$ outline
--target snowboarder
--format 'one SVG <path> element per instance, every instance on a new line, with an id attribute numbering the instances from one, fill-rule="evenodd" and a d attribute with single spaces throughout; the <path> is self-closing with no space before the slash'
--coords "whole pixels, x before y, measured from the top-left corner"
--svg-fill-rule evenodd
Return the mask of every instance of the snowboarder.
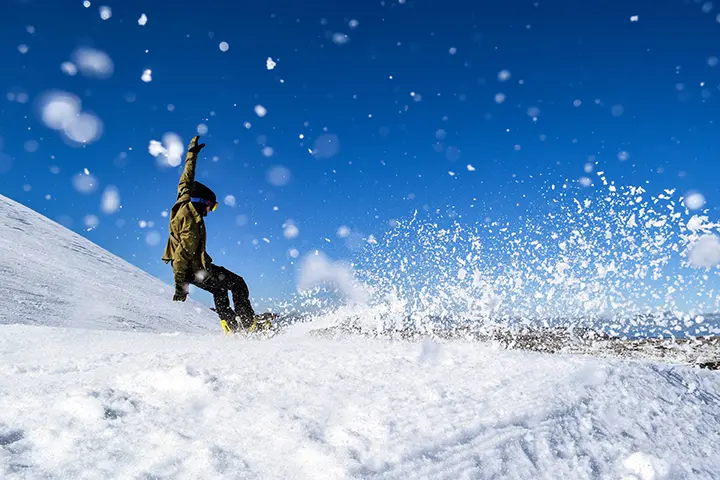
<path id="1" fill-rule="evenodd" d="M 256 319 L 249 297 L 249 290 L 243 278 L 221 266 L 214 265 L 211 258 L 206 251 L 206 234 L 204 218 L 208 213 L 215 210 L 218 204 L 215 193 L 205 185 L 195 180 L 195 173 L 197 157 L 206 144 L 198 144 L 199 136 L 194 136 L 189 145 L 184 170 L 179 182 L 177 199 L 170 213 L 169 237 L 162 259 L 165 263 L 171 263 L 174 273 L 175 292 L 172 300 L 184 302 L 188 295 L 189 283 L 214 295 L 215 310 L 219 316 L 224 330 L 235 331 L 242 329 L 254 330 Z M 230 306 L 228 291 L 232 292 L 234 311 Z"/>

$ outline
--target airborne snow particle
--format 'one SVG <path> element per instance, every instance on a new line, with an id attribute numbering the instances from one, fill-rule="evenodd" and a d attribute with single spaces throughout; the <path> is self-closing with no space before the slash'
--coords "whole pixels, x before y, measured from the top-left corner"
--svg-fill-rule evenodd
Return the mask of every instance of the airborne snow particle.
<path id="1" fill-rule="evenodd" d="M 142 74 L 141 79 L 143 82 L 148 83 L 152 81 L 152 70 L 150 69 L 145 69 Z"/>
<path id="2" fill-rule="evenodd" d="M 267 109 L 262 105 L 259 104 L 254 107 L 254 109 L 255 113 L 261 118 L 267 115 Z"/>
<path id="3" fill-rule="evenodd" d="M 184 152 L 184 146 L 181 139 L 176 133 L 168 132 L 162 137 L 162 143 L 156 140 L 151 140 L 149 144 L 148 150 L 151 155 L 157 158 L 163 157 L 160 163 L 160 165 L 174 167 L 180 165 L 181 157 Z"/>
<path id="4" fill-rule="evenodd" d="M 686 207 L 690 210 L 696 210 L 700 209 L 704 206 L 706 202 L 705 197 L 701 193 L 697 192 L 690 192 L 685 196 L 684 203 Z"/>
<path id="5" fill-rule="evenodd" d="M 114 65 L 112 60 L 106 52 L 92 48 L 82 47 L 75 50 L 72 55 L 72 59 L 75 64 L 83 75 L 103 79 L 110 78 L 114 72 Z"/>
<path id="6" fill-rule="evenodd" d="M 60 67 L 62 72 L 70 76 L 74 76 L 78 73 L 78 69 L 75 64 L 69 61 L 66 61 L 62 63 Z"/>
<path id="7" fill-rule="evenodd" d="M 497 93 L 494 98 L 494 99 L 496 103 L 501 104 L 505 101 L 506 97 L 505 94 L 501 93 Z"/>
<path id="8" fill-rule="evenodd" d="M 290 220 L 283 225 L 284 231 L 283 229 L 283 234 L 286 239 L 293 239 L 298 237 L 300 232 L 298 227 Z"/>
<path id="9" fill-rule="evenodd" d="M 205 124 L 202 123 L 197 126 L 197 133 L 200 135 L 206 135 L 208 132 L 208 128 L 206 124 Z"/>
<path id="10" fill-rule="evenodd" d="M 314 147 L 311 152 L 316 157 L 314 158 L 325 159 L 330 158 L 338 154 L 340 145 L 338 136 L 334 134 L 325 134 L 315 138 Z"/>
<path id="11" fill-rule="evenodd" d="M 277 165 L 271 168 L 267 171 L 266 178 L 268 182 L 272 185 L 277 186 L 282 186 L 286 185 L 290 182 L 291 178 L 291 171 L 286 167 Z"/>
<path id="12" fill-rule="evenodd" d="M 64 124 L 63 131 L 67 137 L 76 142 L 82 144 L 86 144 L 91 143 L 99 139 L 103 132 L 103 123 L 96 115 L 84 112 L 77 115 Z"/>
<path id="13" fill-rule="evenodd" d="M 353 19 L 349 21 L 349 24 L 348 24 L 351 29 L 354 29 L 358 27 L 359 25 L 359 21 L 355 19 Z"/>
<path id="14" fill-rule="evenodd" d="M 511 77 L 511 72 L 507 70 L 503 70 L 498 73 L 497 77 L 498 81 L 503 82 L 508 81 Z"/>
<path id="15" fill-rule="evenodd" d="M 711 268 L 720 264 L 720 240 L 715 234 L 707 234 L 700 237 L 690 248 L 688 258 L 691 265 L 700 268 Z"/>
<path id="16" fill-rule="evenodd" d="M 573 105 L 576 107 L 580 107 L 582 105 L 582 101 L 580 99 L 576 99 L 575 101 L 574 99 Z"/>
<path id="17" fill-rule="evenodd" d="M 23 44 L 22 44 L 18 46 L 18 50 L 21 54 L 25 54 L 29 51 L 29 47 L 27 45 Z"/>
<path id="18" fill-rule="evenodd" d="M 593 164 L 588 162 L 584 165 L 584 169 L 585 173 L 589 173 L 588 174 L 592 172 L 594 168 L 594 166 Z"/>
<path id="19" fill-rule="evenodd" d="M 633 22 L 637 22 L 639 21 L 639 17 L 638 15 L 634 15 L 630 17 L 630 21 Z"/>
<path id="20" fill-rule="evenodd" d="M 266 60 L 266 66 L 267 70 L 273 70 L 276 66 L 277 65 L 275 61 L 270 57 L 269 56 Z"/>
<path id="21" fill-rule="evenodd" d="M 219 49 L 223 52 L 227 52 L 229 49 L 229 43 L 224 41 L 219 44 Z"/>
<path id="22" fill-rule="evenodd" d="M 271 157 L 274 153 L 273 147 L 267 146 L 262 149 L 262 154 L 266 157 Z"/>
<path id="23" fill-rule="evenodd" d="M 99 225 L 99 218 L 95 215 L 86 215 L 84 218 L 84 222 L 85 226 L 89 229 L 93 229 Z"/>
<path id="24" fill-rule="evenodd" d="M 244 122 L 243 126 L 245 127 L 243 128 L 249 129 L 253 126 L 252 125 L 251 123 L 246 121 L 247 122 Z"/>
<path id="25" fill-rule="evenodd" d="M 476 171 L 476 169 L 473 165 L 469 164 L 467 166 L 467 170 L 472 172 L 475 171 Z"/>
<path id="26" fill-rule="evenodd" d="M 89 8 L 91 6 L 91 2 L 88 0 L 84 0 L 83 5 L 85 8 Z"/>
<path id="27" fill-rule="evenodd" d="M 443 140 L 446 138 L 447 134 L 445 130 L 443 129 L 438 129 L 435 135 L 437 140 Z"/>
<path id="28" fill-rule="evenodd" d="M 625 161 L 629 159 L 630 155 L 627 151 L 620 151 L 617 156 L 620 161 Z"/>
<path id="29" fill-rule="evenodd" d="M 87 174 L 83 173 L 79 173 L 74 176 L 72 180 L 73 185 L 75 189 L 81 193 L 85 194 L 89 194 L 93 192 L 97 189 L 97 180 L 94 176 Z"/>
<path id="30" fill-rule="evenodd" d="M 99 9 L 101 19 L 104 20 L 108 20 L 112 15 L 112 9 L 108 6 L 101 6 Z"/>
<path id="31" fill-rule="evenodd" d="M 146 15 L 146 14 L 143 13 L 138 20 L 138 25 L 143 26 L 145 26 L 147 23 L 148 19 Z"/>
<path id="32" fill-rule="evenodd" d="M 225 195 L 224 201 L 225 205 L 229 206 L 230 207 L 235 207 L 236 205 L 236 200 L 235 196 L 231 195 L 227 195 L 226 197 Z"/>
<path id="33" fill-rule="evenodd" d="M 592 185 L 592 181 L 587 177 L 582 177 L 579 179 L 579 183 L 584 187 L 589 187 Z"/>
<path id="34" fill-rule="evenodd" d="M 35 140 L 29 140 L 24 143 L 24 148 L 27 152 L 32 153 L 36 152 L 39 148 L 39 143 Z"/>
<path id="35" fill-rule="evenodd" d="M 161 236 L 159 232 L 155 231 L 150 231 L 146 236 L 146 243 L 150 246 L 155 246 L 161 243 Z"/>
<path id="36" fill-rule="evenodd" d="M 288 253 L 290 257 L 295 258 L 296 258 L 299 256 L 299 252 L 297 249 L 293 248 L 291 249 L 290 249 Z"/>
<path id="37" fill-rule="evenodd" d="M 40 104 L 40 112 L 43 123 L 48 127 L 55 130 L 61 130 L 67 122 L 80 113 L 81 106 L 81 102 L 79 98 L 71 93 L 60 91 L 51 91 L 46 93 L 41 97 Z"/>
<path id="38" fill-rule="evenodd" d="M 348 35 L 338 32 L 332 35 L 332 40 L 335 44 L 339 45 L 343 45 L 349 42 L 350 39 L 349 39 Z"/>
<path id="39" fill-rule="evenodd" d="M 709 57 L 707 62 L 709 66 L 714 67 L 718 65 L 719 61 L 718 57 L 714 56 L 710 56 L 712 57 Z"/>
<path id="40" fill-rule="evenodd" d="M 528 116 L 533 117 L 531 118 L 536 118 L 538 117 L 540 113 L 540 109 L 538 107 L 534 106 L 530 107 L 529 107 L 527 111 Z"/>
<path id="41" fill-rule="evenodd" d="M 113 186 L 107 186 L 102 194 L 101 205 L 101 210 L 106 214 L 111 214 L 116 212 L 120 207 L 120 197 L 119 192 L 117 188 Z"/>
<path id="42" fill-rule="evenodd" d="M 338 228 L 338 229 L 336 233 L 339 238 L 346 238 L 350 235 L 351 231 L 350 230 L 347 226 L 343 225 Z"/>
<path id="43" fill-rule="evenodd" d="M 617 104 L 618 105 L 614 105 L 611 109 L 611 113 L 614 117 L 618 117 L 622 116 L 624 112 L 624 108 L 623 105 Z"/>
<path id="44" fill-rule="evenodd" d="M 451 55 L 455 55 L 457 53 L 457 49 L 455 47 L 451 47 L 449 50 L 449 54 Z"/>

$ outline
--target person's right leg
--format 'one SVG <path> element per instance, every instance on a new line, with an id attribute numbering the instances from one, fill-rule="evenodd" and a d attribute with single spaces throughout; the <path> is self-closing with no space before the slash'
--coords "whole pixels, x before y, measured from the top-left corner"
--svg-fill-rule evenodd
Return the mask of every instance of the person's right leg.
<path id="1" fill-rule="evenodd" d="M 239 326 L 236 319 L 237 315 L 230 307 L 230 303 L 229 299 L 228 290 L 224 285 L 223 279 L 216 275 L 205 276 L 201 281 L 195 278 L 190 282 L 197 287 L 209 292 L 213 295 L 215 306 L 215 310 L 221 320 L 225 320 L 230 328 L 235 331 Z"/>
<path id="2" fill-rule="evenodd" d="M 255 316 L 249 297 L 249 290 L 246 283 L 242 277 L 223 267 L 213 266 L 211 275 L 209 279 L 218 284 L 220 288 L 224 290 L 224 301 L 228 302 L 227 291 L 232 291 L 233 302 L 236 313 L 245 328 L 250 327 Z"/>

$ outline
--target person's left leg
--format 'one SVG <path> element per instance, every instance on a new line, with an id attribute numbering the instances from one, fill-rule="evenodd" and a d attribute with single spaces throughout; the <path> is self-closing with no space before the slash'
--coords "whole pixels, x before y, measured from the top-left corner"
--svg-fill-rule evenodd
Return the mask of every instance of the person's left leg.
<path id="1" fill-rule="evenodd" d="M 255 316 L 249 297 L 249 290 L 245 281 L 242 277 L 223 267 L 213 265 L 209 279 L 221 287 L 225 292 L 225 301 L 227 301 L 227 291 L 231 291 L 236 315 L 240 318 L 240 321 L 245 328 L 250 327 Z"/>

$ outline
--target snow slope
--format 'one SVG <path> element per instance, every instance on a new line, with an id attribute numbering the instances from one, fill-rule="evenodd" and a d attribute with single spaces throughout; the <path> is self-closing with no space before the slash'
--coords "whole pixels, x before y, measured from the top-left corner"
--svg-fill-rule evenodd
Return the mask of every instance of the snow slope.
<path id="1" fill-rule="evenodd" d="M 214 313 L 194 303 L 180 304 L 172 302 L 172 289 L 167 285 L 73 232 L 20 204 L 0 194 L 0 307 L 0 325 L 14 323 L 108 329 L 158 331 L 205 331 L 218 328 Z"/>
<path id="2" fill-rule="evenodd" d="M 186 334 L 167 335 L 12 325 L 0 328 L 0 478 L 171 478 L 336 479 L 353 478 L 408 479 L 510 478 L 517 479 L 596 478 L 658 479 L 717 478 L 720 473 L 720 382 L 716 373 L 688 368 L 568 356 L 497 350 L 474 343 L 395 343 L 359 337 L 333 340 L 290 334 L 265 341 Z"/>
<path id="3" fill-rule="evenodd" d="M 351 336 L 332 338 L 315 337 L 312 323 L 292 325 L 284 334 L 265 341 L 221 336 L 211 313 L 168 301 L 168 286 L 15 202 L 0 198 L 0 478 L 128 478 L 369 479 L 554 478 L 700 479 L 720 477 L 720 377 L 713 371 L 581 356 L 553 355 L 497 349 L 478 343 L 455 340 L 441 343 L 397 341 Z"/>

